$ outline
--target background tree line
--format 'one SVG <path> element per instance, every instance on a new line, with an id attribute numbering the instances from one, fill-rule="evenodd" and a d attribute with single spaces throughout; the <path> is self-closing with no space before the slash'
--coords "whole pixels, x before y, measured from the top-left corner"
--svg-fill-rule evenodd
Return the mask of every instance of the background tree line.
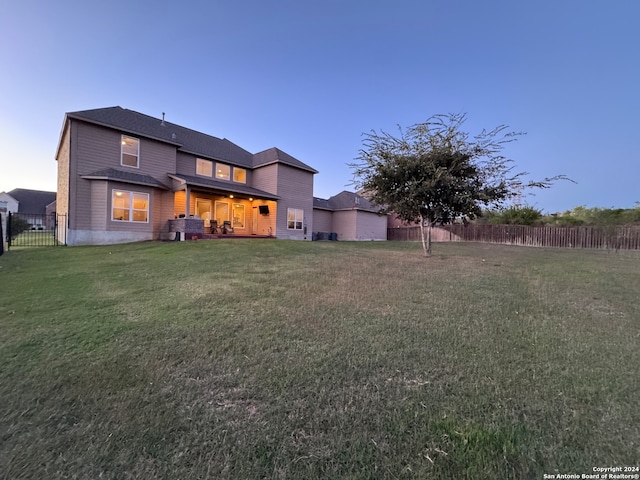
<path id="1" fill-rule="evenodd" d="M 484 210 L 482 214 L 474 222 L 482 224 L 503 224 L 537 226 L 549 225 L 554 226 L 581 226 L 640 225 L 640 202 L 636 208 L 626 209 L 604 208 L 579 206 L 565 212 L 545 215 L 539 210 L 531 206 L 513 206 L 506 208 Z"/>

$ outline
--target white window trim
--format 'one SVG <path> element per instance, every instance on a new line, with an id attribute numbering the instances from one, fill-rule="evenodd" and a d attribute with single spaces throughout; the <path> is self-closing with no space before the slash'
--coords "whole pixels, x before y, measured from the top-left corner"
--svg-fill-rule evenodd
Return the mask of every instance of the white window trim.
<path id="1" fill-rule="evenodd" d="M 296 208 L 287 208 L 287 230 L 302 231 L 304 228 L 304 210 Z M 294 211 L 294 221 L 293 219 L 294 226 L 293 228 L 289 227 L 289 219 L 291 211 Z M 300 225 L 300 229 L 296 226 L 299 221 Z M 298 216 L 299 213 L 299 218 Z"/>
<path id="2" fill-rule="evenodd" d="M 202 205 L 208 206 L 208 209 L 209 217 L 207 220 L 209 223 L 212 219 L 211 214 L 212 216 L 213 208 L 212 201 L 209 199 L 200 198 L 196 198 L 195 202 L 196 206 L 196 212 L 199 216 L 200 214 L 200 210 L 199 206 Z"/>
<path id="3" fill-rule="evenodd" d="M 121 135 L 121 153 L 120 157 L 121 161 L 121 166 L 126 167 L 139 169 L 140 163 L 140 141 L 138 138 L 127 135 Z M 124 152 L 125 138 L 128 139 L 135 140 L 137 143 L 136 162 L 136 166 L 124 164 L 124 158 L 125 152 Z M 132 154 L 127 153 L 128 156 Z"/>
<path id="4" fill-rule="evenodd" d="M 196 160 L 196 175 L 207 177 L 211 178 L 213 176 L 214 172 L 214 164 L 212 161 L 204 159 L 198 158 Z M 206 162 L 210 164 L 211 173 L 209 174 L 202 173 L 198 172 L 198 163 L 200 162 Z"/>
<path id="5" fill-rule="evenodd" d="M 233 180 L 234 182 L 246 184 L 247 173 L 246 169 L 237 167 L 233 167 Z M 237 181 L 235 178 L 235 174 L 236 170 L 240 171 L 244 171 L 244 181 Z"/>
<path id="6" fill-rule="evenodd" d="M 220 163 L 216 163 L 215 165 L 214 178 L 218 180 L 230 181 L 232 172 L 231 166 L 226 164 Z M 227 177 L 219 177 L 218 174 L 218 167 L 221 166 L 228 168 L 229 172 Z"/>
<path id="7" fill-rule="evenodd" d="M 223 218 L 219 220 L 224 221 L 230 221 L 231 217 L 231 206 L 229 202 L 222 201 L 216 200 L 214 204 L 214 219 L 218 221 L 218 205 L 222 204 L 226 205 L 227 213 L 227 218 Z"/>
<path id="8" fill-rule="evenodd" d="M 148 224 L 150 219 L 150 196 L 148 193 L 131 191 L 120 189 L 112 189 L 111 200 L 111 221 L 117 222 L 132 223 L 141 224 L 145 223 Z M 125 194 L 129 194 L 129 219 L 127 220 L 114 218 L 114 204 L 113 200 L 116 192 L 121 192 Z M 134 209 L 133 204 L 133 196 L 134 194 L 146 196 L 147 200 L 146 221 L 139 221 L 133 220 L 133 212 L 141 209 Z"/>
<path id="9" fill-rule="evenodd" d="M 246 228 L 246 206 L 243 204 L 236 203 L 232 205 L 232 227 L 242 229 Z M 236 216 L 239 211 L 242 211 L 241 218 L 237 223 L 235 220 Z"/>

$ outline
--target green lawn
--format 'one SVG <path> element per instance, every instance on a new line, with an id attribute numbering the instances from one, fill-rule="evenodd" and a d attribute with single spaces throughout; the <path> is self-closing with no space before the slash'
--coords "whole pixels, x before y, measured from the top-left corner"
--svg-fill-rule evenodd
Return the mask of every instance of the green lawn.
<path id="1" fill-rule="evenodd" d="M 92 247 L 67 247 L 13 250 L 0 258 L 0 479 L 306 479 L 543 478 L 544 473 L 592 473 L 592 467 L 637 465 L 640 458 L 640 252 L 618 252 L 534 249 L 474 244 L 435 244 L 433 258 L 423 259 L 419 243 L 370 243 L 219 240 Z"/>

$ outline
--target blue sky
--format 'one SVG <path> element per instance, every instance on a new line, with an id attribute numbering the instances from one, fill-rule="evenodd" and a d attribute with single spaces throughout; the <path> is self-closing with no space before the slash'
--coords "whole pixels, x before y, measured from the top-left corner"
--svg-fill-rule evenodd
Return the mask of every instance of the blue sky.
<path id="1" fill-rule="evenodd" d="M 352 173 L 348 165 L 358 155 L 363 132 L 384 130 L 393 132 L 397 125 L 409 126 L 438 113 L 468 113 L 467 129 L 472 133 L 504 124 L 527 133 L 504 152 L 515 161 L 517 170 L 529 172 L 531 180 L 563 173 L 578 183 L 563 182 L 528 199 L 528 203 L 548 212 L 562 211 L 577 206 L 631 208 L 640 200 L 640 155 L 635 143 L 640 123 L 640 3 L 636 0 L 575 0 L 523 2 L 508 0 L 420 0 L 370 1 L 330 0 L 315 2 L 281 0 L 191 1 L 18 1 L 0 0 L 0 139 L 4 147 L 0 156 L 0 192 L 20 188 L 56 190 L 56 162 L 54 157 L 65 112 L 118 105 L 160 118 L 166 111 L 166 120 L 229 140 L 254 153 L 275 146 L 317 169 L 314 194 L 325 198 L 351 188 Z"/>

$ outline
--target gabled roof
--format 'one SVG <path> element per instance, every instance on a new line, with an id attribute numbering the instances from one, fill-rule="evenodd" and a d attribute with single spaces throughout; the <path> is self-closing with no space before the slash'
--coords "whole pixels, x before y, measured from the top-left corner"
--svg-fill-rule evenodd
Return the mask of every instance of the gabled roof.
<path id="1" fill-rule="evenodd" d="M 129 134 L 145 137 L 175 145 L 179 150 L 212 159 L 221 160 L 233 164 L 251 168 L 252 154 L 226 139 L 221 139 L 134 111 L 115 106 L 111 107 L 66 113 L 67 118 L 81 120 L 98 125 L 114 128 Z"/>
<path id="2" fill-rule="evenodd" d="M 293 167 L 309 171 L 313 173 L 317 173 L 319 172 L 286 153 L 277 148 L 274 147 L 258 153 L 253 156 L 253 162 L 255 167 L 263 166 L 278 162 L 286 164 Z"/>
<path id="3" fill-rule="evenodd" d="M 373 205 L 371 202 L 361 195 L 348 191 L 344 191 L 327 199 L 329 200 L 314 197 L 313 202 L 313 208 L 325 209 L 334 211 L 341 210 L 360 210 L 378 213 L 381 209 L 381 207 Z"/>
<path id="4" fill-rule="evenodd" d="M 222 139 L 209 135 L 163 120 L 117 106 L 104 108 L 66 113 L 65 125 L 69 118 L 84 121 L 94 124 L 115 129 L 134 136 L 144 137 L 174 145 L 180 151 L 193 154 L 202 158 L 222 161 L 230 164 L 248 168 L 252 168 L 277 161 L 316 173 L 316 171 L 304 163 L 277 149 L 270 149 L 254 155 L 226 139 Z"/>
<path id="5" fill-rule="evenodd" d="M 16 202 L 18 201 L 8 193 L 3 191 L 4 192 L 0 192 L 0 198 L 3 198 L 8 200 L 12 200 Z"/>
<path id="6" fill-rule="evenodd" d="M 106 168 L 86 175 L 82 175 L 82 178 L 90 180 L 110 180 L 119 181 L 125 183 L 149 186 L 159 188 L 166 190 L 170 190 L 167 186 L 149 175 L 125 171 L 118 170 L 114 168 Z"/>
<path id="7" fill-rule="evenodd" d="M 7 193 L 12 197 L 19 202 L 18 209 L 18 213 L 37 214 L 46 214 L 46 206 L 56 200 L 56 192 L 22 189 L 15 189 Z"/>

